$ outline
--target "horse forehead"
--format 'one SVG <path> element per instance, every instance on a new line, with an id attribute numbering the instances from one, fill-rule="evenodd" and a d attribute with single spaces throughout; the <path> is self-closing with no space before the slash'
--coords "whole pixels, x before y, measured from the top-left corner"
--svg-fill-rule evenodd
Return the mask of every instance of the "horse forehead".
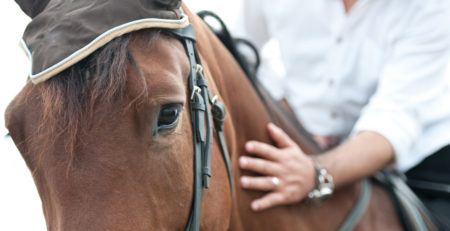
<path id="1" fill-rule="evenodd" d="M 147 72 L 143 74 L 155 74 L 165 72 L 176 74 L 184 73 L 189 70 L 189 62 L 183 46 L 177 39 L 167 36 L 162 36 L 154 40 L 149 44 L 141 38 L 130 44 L 130 50 L 131 54 L 143 72 Z"/>
<path id="2" fill-rule="evenodd" d="M 130 44 L 130 52 L 139 68 L 149 87 L 150 91 L 150 95 L 163 95 L 168 92 L 184 94 L 185 83 L 190 71 L 188 59 L 183 46 L 177 39 L 167 36 L 161 36 L 153 41 L 150 45 L 147 41 L 140 39 Z M 140 86 L 140 81 L 136 81 L 136 84 Z M 137 85 L 137 89 L 141 89 Z"/>
<path id="3" fill-rule="evenodd" d="M 150 42 L 150 43 L 141 37 L 130 44 L 130 50 L 131 54 L 136 60 L 138 65 L 142 65 L 142 68 L 146 67 L 147 71 L 163 69 L 171 70 L 176 71 L 182 71 L 178 69 L 184 66 L 188 69 L 189 63 L 184 48 L 180 41 L 174 38 L 163 35 L 165 36 L 160 36 Z"/>

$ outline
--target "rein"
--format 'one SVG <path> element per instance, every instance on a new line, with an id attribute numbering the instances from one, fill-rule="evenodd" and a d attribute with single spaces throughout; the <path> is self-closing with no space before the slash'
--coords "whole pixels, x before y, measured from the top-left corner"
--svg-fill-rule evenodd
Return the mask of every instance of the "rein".
<path id="1" fill-rule="evenodd" d="M 217 96 L 213 96 L 209 90 L 207 81 L 204 75 L 199 56 L 198 50 L 195 44 L 196 39 L 194 26 L 191 24 L 183 29 L 170 29 L 169 31 L 179 38 L 183 42 L 190 64 L 190 72 L 188 81 L 190 94 L 190 110 L 193 133 L 194 149 L 194 193 L 192 206 L 188 223 L 185 230 L 190 231 L 199 230 L 200 226 L 200 221 L 202 200 L 205 188 L 209 188 L 211 175 L 211 154 L 213 138 L 213 119 L 216 132 L 219 139 L 220 148 L 226 165 L 230 186 L 230 190 L 232 194 L 234 186 L 232 177 L 230 160 L 228 150 L 223 133 L 226 110 L 224 104 L 219 101 Z"/>

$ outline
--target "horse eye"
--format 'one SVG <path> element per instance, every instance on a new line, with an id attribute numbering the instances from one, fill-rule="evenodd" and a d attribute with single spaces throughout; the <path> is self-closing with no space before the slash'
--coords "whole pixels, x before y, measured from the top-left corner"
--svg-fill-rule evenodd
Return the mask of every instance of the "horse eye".
<path id="1" fill-rule="evenodd" d="M 176 126 L 178 122 L 180 113 L 182 110 L 182 105 L 178 104 L 167 104 L 169 105 L 164 105 L 161 109 L 159 114 L 157 126 L 158 126 L 158 131 L 163 130 L 167 130 L 172 128 Z"/>

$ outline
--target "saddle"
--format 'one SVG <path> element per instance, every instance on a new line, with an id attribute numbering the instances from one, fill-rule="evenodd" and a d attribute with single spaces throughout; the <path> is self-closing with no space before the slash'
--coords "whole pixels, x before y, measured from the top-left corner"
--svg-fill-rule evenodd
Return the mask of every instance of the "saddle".
<path id="1" fill-rule="evenodd" d="M 406 176 L 396 171 L 389 170 L 383 170 L 378 172 L 373 176 L 374 180 L 382 184 L 391 196 L 400 219 L 405 229 L 409 231 L 420 230 L 443 230 L 443 225 L 438 222 L 435 217 L 425 205 L 406 183 Z"/>

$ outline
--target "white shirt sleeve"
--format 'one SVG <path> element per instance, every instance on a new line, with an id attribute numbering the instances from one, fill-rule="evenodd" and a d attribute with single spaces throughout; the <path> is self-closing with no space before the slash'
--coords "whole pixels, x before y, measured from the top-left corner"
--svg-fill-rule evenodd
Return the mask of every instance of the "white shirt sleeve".
<path id="1" fill-rule="evenodd" d="M 377 132 L 389 140 L 393 147 L 395 152 L 396 167 L 400 169 L 407 169 L 411 163 L 408 159 L 408 153 L 420 137 L 426 125 L 433 122 L 433 111 L 443 107 L 450 107 L 450 105 L 439 105 L 440 97 L 448 84 L 445 76 L 445 72 L 448 62 L 450 34 L 447 14 L 437 6 L 416 7 L 402 33 L 395 36 L 391 42 L 392 53 L 387 57 L 384 67 L 381 72 L 376 92 L 371 98 L 368 104 L 362 111 L 359 119 L 354 127 L 353 134 L 364 130 Z M 423 153 L 427 156 L 432 153 Z"/>

